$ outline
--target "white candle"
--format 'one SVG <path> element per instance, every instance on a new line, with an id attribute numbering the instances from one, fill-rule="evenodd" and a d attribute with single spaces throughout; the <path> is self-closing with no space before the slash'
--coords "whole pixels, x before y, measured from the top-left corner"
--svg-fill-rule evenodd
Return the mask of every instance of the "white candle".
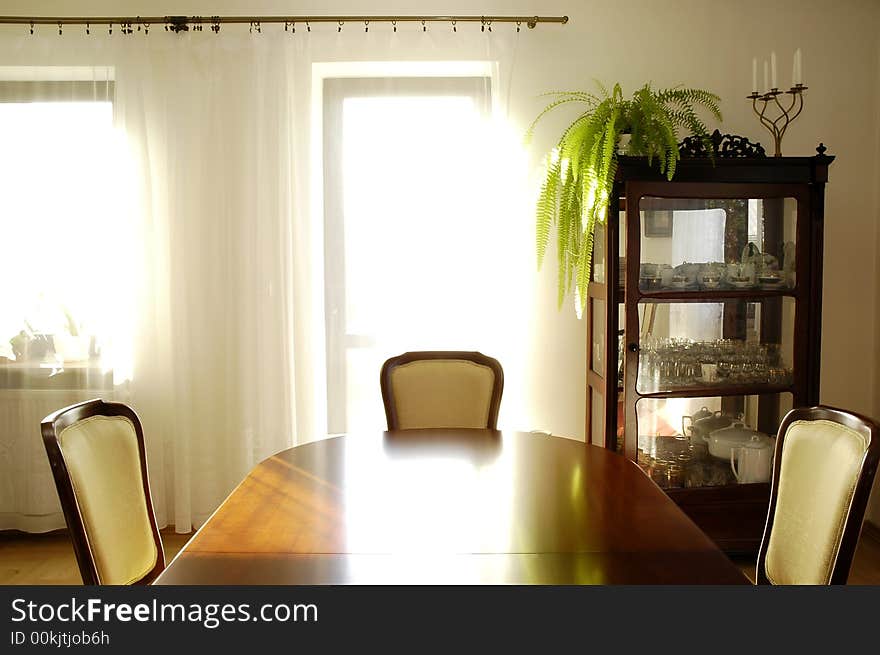
<path id="1" fill-rule="evenodd" d="M 768 63 L 765 59 L 763 63 L 764 82 L 763 89 L 765 93 L 770 90 L 769 83 L 769 72 Z"/>
<path id="2" fill-rule="evenodd" d="M 802 56 L 800 48 L 795 50 L 794 59 L 794 68 L 793 85 L 799 85 L 803 83 L 802 62 Z"/>
<path id="3" fill-rule="evenodd" d="M 777 79 L 777 66 L 776 55 L 775 51 L 771 53 L 771 85 L 773 89 L 778 88 Z"/>
<path id="4" fill-rule="evenodd" d="M 752 88 L 753 92 L 757 93 L 758 91 L 757 62 L 757 58 L 753 58 L 752 65 Z"/>

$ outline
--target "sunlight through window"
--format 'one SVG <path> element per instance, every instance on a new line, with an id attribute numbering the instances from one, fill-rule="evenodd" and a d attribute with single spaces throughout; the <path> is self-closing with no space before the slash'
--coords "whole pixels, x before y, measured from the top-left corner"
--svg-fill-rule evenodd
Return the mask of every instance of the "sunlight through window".
<path id="1" fill-rule="evenodd" d="M 0 275 L 4 281 L 4 301 L 0 307 L 0 356 L 14 361 L 63 366 L 90 361 L 128 375 L 121 349 L 113 350 L 114 338 L 128 332 L 130 286 L 126 272 L 131 254 L 130 230 L 120 192 L 119 141 L 113 129 L 111 102 L 45 102 L 41 103 L 0 103 L 0 177 L 3 181 L 3 192 L 0 196 L 0 233 L 4 238 L 4 253 L 0 260 Z M 118 347 L 126 339 L 116 339 Z"/>
<path id="2" fill-rule="evenodd" d="M 342 220 L 342 251 L 343 265 L 341 309 L 344 315 L 344 361 L 344 394 L 329 393 L 331 403 L 342 397 L 346 406 L 335 409 L 345 417 L 333 426 L 334 407 L 330 407 L 331 431 L 369 430 L 386 423 L 378 383 L 379 369 L 386 358 L 411 350 L 478 350 L 499 358 L 508 373 L 518 369 L 528 321 L 522 319 L 531 283 L 529 262 L 533 260 L 531 227 L 512 203 L 523 205 L 525 161 L 519 132 L 515 134 L 492 114 L 486 97 L 442 92 L 435 93 L 359 95 L 342 100 L 340 161 Z M 505 403 L 516 403 L 517 384 L 505 389 Z"/>

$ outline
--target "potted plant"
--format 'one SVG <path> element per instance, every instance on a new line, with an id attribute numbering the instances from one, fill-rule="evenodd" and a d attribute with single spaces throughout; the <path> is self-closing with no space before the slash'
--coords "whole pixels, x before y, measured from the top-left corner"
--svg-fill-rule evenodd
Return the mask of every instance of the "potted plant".
<path id="1" fill-rule="evenodd" d="M 705 141 L 708 153 L 712 151 L 706 126 L 696 113 L 699 106 L 706 109 L 720 121 L 719 96 L 705 90 L 679 87 L 656 90 L 648 83 L 637 90 L 630 99 L 624 99 L 620 84 L 615 84 L 610 93 L 599 83 L 601 96 L 579 91 L 549 93 L 555 99 L 542 110 L 530 126 L 527 136 L 531 136 L 537 123 L 549 112 L 567 103 L 583 103 L 587 108 L 563 132 L 556 146 L 548 156 L 544 178 L 536 208 L 536 241 L 539 269 L 543 262 L 552 224 L 557 226 L 558 297 L 560 308 L 566 294 L 574 288 L 576 314 L 580 317 L 586 304 L 595 226 L 605 222 L 617 167 L 618 148 L 626 155 L 647 156 L 650 165 L 656 160 L 660 169 L 671 181 L 679 158 L 677 128 L 685 128 Z M 625 134 L 630 136 L 624 146 L 620 138 Z"/>

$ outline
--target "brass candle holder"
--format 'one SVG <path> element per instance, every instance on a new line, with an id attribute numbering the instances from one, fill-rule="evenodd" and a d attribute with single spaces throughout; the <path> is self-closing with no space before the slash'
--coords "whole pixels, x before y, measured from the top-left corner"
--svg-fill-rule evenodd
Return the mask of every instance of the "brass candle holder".
<path id="1" fill-rule="evenodd" d="M 769 130 L 773 137 L 775 148 L 775 157 L 782 157 L 781 146 L 782 139 L 788 127 L 800 114 L 803 108 L 803 92 L 808 88 L 800 83 L 793 86 L 790 90 L 784 91 L 774 88 L 764 94 L 760 94 L 756 91 L 746 97 L 752 100 L 754 111 L 762 124 Z M 768 108 L 773 103 L 780 113 L 776 119 L 772 120 L 766 115 Z M 778 96 L 782 95 L 791 95 L 791 100 L 788 108 L 784 107 Z M 758 104 L 759 100 L 762 104 L 759 111 Z"/>

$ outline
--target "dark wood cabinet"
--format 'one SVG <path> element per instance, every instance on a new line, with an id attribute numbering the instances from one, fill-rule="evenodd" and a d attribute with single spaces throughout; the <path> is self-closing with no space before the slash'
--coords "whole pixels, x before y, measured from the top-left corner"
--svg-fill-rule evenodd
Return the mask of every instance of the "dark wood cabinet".
<path id="1" fill-rule="evenodd" d="M 757 552 L 770 494 L 762 473 L 733 471 L 745 441 L 768 448 L 787 409 L 819 403 L 824 187 L 831 158 L 821 145 L 814 157 L 748 157 L 682 158 L 672 182 L 642 158 L 620 156 L 615 195 L 605 225 L 598 230 L 594 247 L 594 268 L 587 309 L 587 365 L 586 432 L 589 442 L 618 451 L 641 466 L 718 545 L 730 552 Z"/>

